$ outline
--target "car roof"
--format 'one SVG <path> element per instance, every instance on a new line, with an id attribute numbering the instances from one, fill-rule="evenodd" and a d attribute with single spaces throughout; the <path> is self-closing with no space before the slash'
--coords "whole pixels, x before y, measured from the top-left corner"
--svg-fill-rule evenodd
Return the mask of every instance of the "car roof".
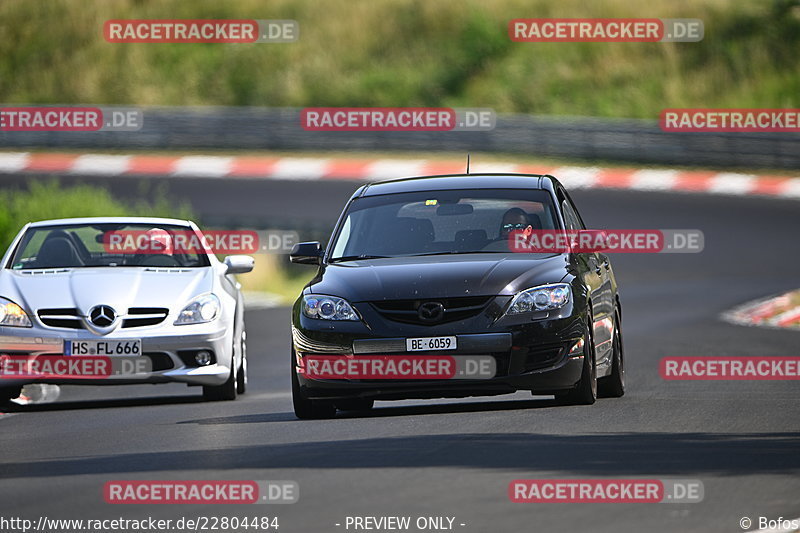
<path id="1" fill-rule="evenodd" d="M 357 191 L 356 196 L 371 196 L 409 192 L 425 191 L 469 189 L 520 189 L 553 190 L 558 182 L 553 176 L 537 174 L 485 173 L 479 174 L 454 174 L 412 177 L 385 180 L 367 184 Z"/>
<path id="2" fill-rule="evenodd" d="M 186 220 L 152 217 L 84 217 L 82 218 L 75 218 L 55 219 L 32 222 L 28 227 L 35 227 L 59 225 L 75 225 L 86 224 L 86 225 L 107 223 L 116 224 L 150 224 L 177 225 L 190 227 L 192 223 Z"/>

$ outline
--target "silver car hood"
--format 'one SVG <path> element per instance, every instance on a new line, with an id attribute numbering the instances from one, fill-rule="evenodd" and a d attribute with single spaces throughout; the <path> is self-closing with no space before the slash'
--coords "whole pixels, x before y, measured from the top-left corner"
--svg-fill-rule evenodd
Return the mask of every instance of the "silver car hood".
<path id="1" fill-rule="evenodd" d="M 119 313 L 126 313 L 129 307 L 166 307 L 172 312 L 180 311 L 191 298 L 213 290 L 213 267 L 182 269 L 172 269 L 115 267 L 36 271 L 16 271 L 4 270 L 0 278 L 0 295 L 14 300 L 30 313 L 35 313 L 42 308 L 76 308 L 83 314 L 96 305 L 103 304 L 111 306 Z"/>

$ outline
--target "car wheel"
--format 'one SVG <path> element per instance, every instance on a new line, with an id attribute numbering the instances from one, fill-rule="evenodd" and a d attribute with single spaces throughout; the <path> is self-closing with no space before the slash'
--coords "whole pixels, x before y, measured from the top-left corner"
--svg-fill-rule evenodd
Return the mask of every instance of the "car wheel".
<path id="1" fill-rule="evenodd" d="M 245 393 L 247 388 L 248 380 L 247 352 L 246 345 L 246 334 L 243 330 L 240 341 L 241 363 L 237 374 L 236 387 L 236 392 L 241 395 Z"/>
<path id="2" fill-rule="evenodd" d="M 571 405 L 589 405 L 594 404 L 597 397 L 597 386 L 598 388 L 594 346 L 592 332 L 592 318 L 589 314 L 586 339 L 584 346 L 584 350 L 583 367 L 581 377 L 575 388 L 556 395 L 556 399 L 564 404 Z"/>
<path id="3" fill-rule="evenodd" d="M 17 398 L 21 395 L 22 391 L 22 386 L 16 387 L 0 388 L 0 406 L 6 406 L 10 404 L 11 400 Z"/>
<path id="4" fill-rule="evenodd" d="M 363 411 L 368 411 L 372 409 L 374 405 L 374 399 L 347 399 L 336 401 L 335 404 L 336 408 L 343 411 L 352 411 L 356 412 Z"/>
<path id="5" fill-rule="evenodd" d="M 615 398 L 623 396 L 625 391 L 625 380 L 624 353 L 621 332 L 621 323 L 619 313 L 615 311 L 615 326 L 612 343 L 613 357 L 611 375 L 598 379 L 598 389 L 601 397 Z"/>
<path id="6" fill-rule="evenodd" d="M 206 401 L 226 401 L 235 400 L 237 395 L 237 378 L 235 370 L 235 365 L 232 364 L 229 376 L 224 384 L 217 386 L 203 386 L 203 396 Z"/>
<path id="7" fill-rule="evenodd" d="M 291 381 L 292 383 L 292 394 L 293 406 L 295 414 L 299 419 L 325 419 L 334 418 L 336 411 L 336 407 L 332 401 L 314 400 L 307 398 L 300 388 L 295 365 L 295 353 L 292 349 Z"/>

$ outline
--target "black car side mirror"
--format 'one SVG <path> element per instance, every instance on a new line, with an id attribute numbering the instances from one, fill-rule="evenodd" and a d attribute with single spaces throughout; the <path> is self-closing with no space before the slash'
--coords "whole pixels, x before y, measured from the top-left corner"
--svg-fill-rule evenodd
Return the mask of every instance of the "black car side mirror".
<path id="1" fill-rule="evenodd" d="M 310 264 L 317 265 L 321 264 L 323 253 L 324 253 L 319 242 L 304 242 L 295 244 L 290 253 L 290 260 L 292 263 L 303 264 Z"/>

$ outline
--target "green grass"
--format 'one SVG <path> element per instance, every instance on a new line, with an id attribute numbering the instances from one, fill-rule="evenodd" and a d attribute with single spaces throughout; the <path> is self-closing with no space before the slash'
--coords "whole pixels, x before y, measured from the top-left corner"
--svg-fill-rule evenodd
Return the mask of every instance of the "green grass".
<path id="1" fill-rule="evenodd" d="M 0 4 L 0 103 L 75 103 L 137 105 L 359 106 L 422 106 L 493 107 L 497 112 L 655 118 L 663 107 L 800 107 L 800 7 L 797 0 L 654 0 L 650 2 L 565 0 L 317 0 L 158 1 L 154 0 L 3 0 Z M 296 19 L 300 25 L 300 41 L 290 44 L 109 44 L 102 39 L 102 23 L 109 18 L 223 18 Z M 705 39 L 699 43 L 513 43 L 506 34 L 509 19 L 537 17 L 636 17 L 699 18 L 705 21 Z"/>

